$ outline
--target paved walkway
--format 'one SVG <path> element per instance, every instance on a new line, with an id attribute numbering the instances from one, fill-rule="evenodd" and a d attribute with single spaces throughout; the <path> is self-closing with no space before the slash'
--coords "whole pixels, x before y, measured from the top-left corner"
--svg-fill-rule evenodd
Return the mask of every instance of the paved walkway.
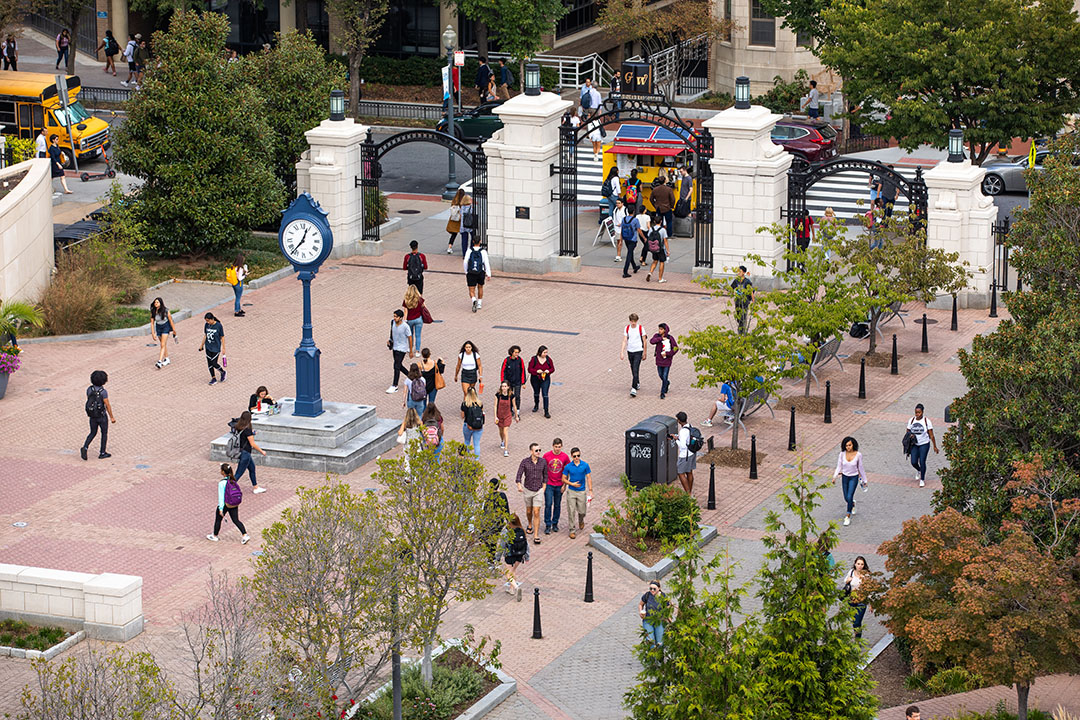
<path id="1" fill-rule="evenodd" d="M 143 575 L 146 632 L 129 645 L 154 650 L 168 667 L 178 664 L 177 617 L 201 603 L 208 569 L 248 573 L 250 553 L 259 551 L 261 537 L 245 548 L 225 531 L 221 544 L 203 540 L 212 519 L 217 474 L 207 448 L 259 384 L 278 394 L 292 393 L 293 349 L 301 336 L 299 284 L 287 279 L 246 295 L 248 317 L 232 318 L 231 302 L 220 305 L 230 362 L 228 382 L 210 388 L 197 346 L 201 320 L 181 321 L 169 368 L 155 370 L 156 351 L 142 338 L 28 346 L 0 409 L 0 462 L 7 479 L 0 490 L 0 558 L 8 562 L 93 572 L 110 571 Z M 418 237 L 430 263 L 426 296 L 437 323 L 424 329 L 423 345 L 450 359 L 466 337 L 477 344 L 492 387 L 506 347 L 547 345 L 556 364 L 549 420 L 527 411 L 510 432 L 510 458 L 501 457 L 493 430 L 482 440 L 482 458 L 491 473 L 511 476 L 532 440 L 547 446 L 555 435 L 580 448 L 594 470 L 594 520 L 608 500 L 620 496 L 624 430 L 642 417 L 685 409 L 696 422 L 707 414 L 715 391 L 695 389 L 689 359 L 675 358 L 670 396 L 661 402 L 652 363 L 643 368 L 643 394 L 629 398 L 629 369 L 618 357 L 621 329 L 629 312 L 639 312 L 647 328 L 666 321 L 677 335 L 716 320 L 719 305 L 683 275 L 672 275 L 664 286 L 620 279 L 621 268 L 586 266 L 581 273 L 494 277 L 480 313 L 470 313 L 458 256 L 445 256 L 445 234 L 420 218 L 387 239 L 387 255 L 339 260 L 325 267 L 313 285 L 315 337 L 322 351 L 323 396 L 329 400 L 374 402 L 383 417 L 401 417 L 401 399 L 384 394 L 391 372 L 383 331 L 406 286 L 399 255 L 409 238 Z M 503 643 L 503 665 L 519 682 L 520 692 L 495 711 L 493 718 L 623 718 L 620 698 L 637 670 L 631 653 L 638 626 L 633 607 L 645 584 L 600 555 L 595 560 L 596 603 L 581 603 L 587 546 L 564 535 L 545 537 L 522 574 L 529 586 L 541 587 L 544 640 L 531 640 L 532 608 L 501 593 L 451 609 L 443 633 L 455 637 L 466 622 Z M 853 526 L 841 529 L 840 562 L 862 553 L 877 568 L 876 546 L 896 532 L 902 519 L 927 512 L 937 474 L 920 491 L 899 452 L 900 428 L 915 401 L 922 401 L 939 429 L 945 402 L 963 390 L 954 351 L 994 326 L 983 311 L 963 311 L 958 333 L 948 332 L 948 312 L 931 310 L 930 354 L 921 355 L 919 326 L 898 327 L 901 375 L 868 368 L 868 400 L 856 400 L 858 366 L 830 367 L 820 377 L 833 383 L 834 425 L 826 427 L 818 417 L 798 418 L 799 443 L 810 462 L 830 474 L 839 438 L 853 433 L 864 446 L 871 482 Z M 744 471 L 717 468 L 718 510 L 704 512 L 704 521 L 719 527 L 722 536 L 707 549 L 711 554 L 726 544 L 741 563 L 740 576 L 750 580 L 760 563 L 762 522 L 796 454 L 786 452 L 787 413 L 758 413 L 747 423 L 764 454 L 758 481 L 748 481 Z M 108 370 L 110 396 L 119 421 L 111 427 L 110 460 L 82 462 L 76 452 L 86 431 L 81 397 L 91 370 Z M 315 474 L 259 467 L 260 483 L 270 492 L 246 500 L 243 521 L 256 531 L 274 521 L 293 500 L 295 488 L 320 481 Z M 0 711 L 13 711 L 31 672 L 25 661 L 0 659 Z M 830 490 L 818 515 L 823 522 L 842 517 L 839 492 Z M 372 487 L 370 464 L 346 477 L 355 489 Z M 453 384 L 438 399 L 450 419 L 461 396 Z M 709 471 L 700 467 L 694 494 L 704 503 Z M 871 613 L 864 636 L 873 643 L 884 631 Z M 160 291 L 168 305 L 183 304 L 178 286 Z M 1070 701 L 1057 691 L 1040 694 L 1041 702 Z M 864 349 L 861 343 L 846 341 L 842 355 Z M 517 493 L 510 493 L 512 511 L 523 511 Z M 460 438 L 452 419 L 447 436 Z M 930 456 L 935 472 L 944 457 Z M 924 311 L 912 303 L 909 317 Z"/>

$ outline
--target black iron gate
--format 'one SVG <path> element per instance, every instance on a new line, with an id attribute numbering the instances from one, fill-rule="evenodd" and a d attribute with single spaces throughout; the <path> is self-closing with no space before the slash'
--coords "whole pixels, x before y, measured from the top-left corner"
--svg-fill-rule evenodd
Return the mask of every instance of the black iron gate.
<path id="1" fill-rule="evenodd" d="M 1009 264 L 1010 247 L 1008 243 L 1008 237 L 1011 225 L 1010 216 L 1005 216 L 1002 220 L 992 223 L 992 233 L 994 240 L 994 253 L 992 274 L 994 286 L 997 292 L 1006 292 L 1008 288 Z M 1022 290 L 1020 278 L 1018 274 L 1016 288 L 1017 292 Z"/>
<path id="2" fill-rule="evenodd" d="M 576 257 L 578 253 L 578 226 L 577 209 L 578 189 L 577 166 L 577 146 L 595 125 L 605 126 L 629 120 L 644 122 L 670 131 L 682 138 L 687 148 L 695 154 L 695 208 L 694 213 L 695 267 L 712 267 L 713 179 L 710 163 L 714 153 L 714 140 L 707 129 L 698 130 L 680 118 L 677 112 L 662 95 L 639 95 L 613 94 L 604 100 L 597 113 L 579 127 L 564 124 L 560 129 L 559 164 L 551 166 L 551 175 L 559 174 L 559 190 L 552 192 L 552 201 L 559 201 L 560 235 L 559 255 Z"/>
<path id="3" fill-rule="evenodd" d="M 474 150 L 449 134 L 433 130 L 411 130 L 395 134 L 378 143 L 375 143 L 370 129 L 361 147 L 361 174 L 356 180 L 356 186 L 361 188 L 363 227 L 362 240 L 367 241 L 380 241 L 380 208 L 382 200 L 379 185 L 381 174 L 380 158 L 388 151 L 400 145 L 412 142 L 427 142 L 442 146 L 455 153 L 467 163 L 472 172 L 472 215 L 475 219 L 475 227 L 467 229 L 480 239 L 483 247 L 487 248 L 487 205 L 488 195 L 487 158 L 481 146 Z M 463 214 L 463 228 L 467 220 Z"/>

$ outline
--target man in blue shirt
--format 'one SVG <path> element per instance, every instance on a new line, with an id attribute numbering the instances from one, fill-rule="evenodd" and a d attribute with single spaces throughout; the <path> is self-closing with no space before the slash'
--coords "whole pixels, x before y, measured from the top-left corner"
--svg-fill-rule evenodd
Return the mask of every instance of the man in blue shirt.
<path id="1" fill-rule="evenodd" d="M 569 518 L 570 538 L 575 539 L 577 530 L 583 530 L 588 505 L 592 498 L 591 469 L 589 465 L 581 460 L 581 450 L 575 446 L 571 451 L 571 462 L 564 467 L 563 476 L 568 489 L 567 496 L 567 510 Z M 577 525 L 575 529 L 575 515 L 577 519 Z"/>

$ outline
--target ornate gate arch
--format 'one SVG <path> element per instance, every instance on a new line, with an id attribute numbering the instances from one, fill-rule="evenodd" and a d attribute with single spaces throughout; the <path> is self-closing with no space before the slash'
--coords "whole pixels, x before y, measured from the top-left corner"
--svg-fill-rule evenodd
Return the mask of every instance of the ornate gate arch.
<path id="1" fill-rule="evenodd" d="M 364 211 L 362 240 L 367 241 L 380 241 L 379 224 L 375 219 L 377 214 L 367 210 L 378 206 L 380 196 L 379 181 L 382 174 L 380 160 L 387 152 L 401 145 L 414 142 L 424 142 L 437 144 L 453 152 L 467 163 L 473 174 L 473 206 L 478 226 L 473 230 L 485 248 L 487 245 L 486 231 L 487 223 L 487 158 L 481 146 L 474 150 L 458 139 L 446 133 L 433 130 L 420 129 L 407 131 L 395 134 L 378 143 L 374 142 L 370 128 L 361 147 L 361 176 L 356 179 L 356 186 L 362 188 L 361 195 Z"/>
<path id="2" fill-rule="evenodd" d="M 560 256 L 578 256 L 577 193 L 577 146 L 598 122 L 601 127 L 626 120 L 640 121 L 669 130 L 682 139 L 687 148 L 695 154 L 694 180 L 696 185 L 695 194 L 695 267 L 712 267 L 713 179 L 709 163 L 714 153 L 714 140 L 706 127 L 698 130 L 683 120 L 662 95 L 640 95 L 612 94 L 603 100 L 598 113 L 577 128 L 567 125 L 560 126 L 560 147 L 559 164 L 552 166 L 551 173 L 560 175 L 558 192 L 552 192 L 552 200 L 558 200 L 560 207 Z"/>

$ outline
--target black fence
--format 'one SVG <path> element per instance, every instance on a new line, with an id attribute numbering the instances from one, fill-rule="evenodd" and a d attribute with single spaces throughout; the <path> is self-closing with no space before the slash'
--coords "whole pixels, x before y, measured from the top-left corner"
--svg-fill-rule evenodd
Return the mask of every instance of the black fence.
<path id="1" fill-rule="evenodd" d="M 881 149 L 889 147 L 889 139 L 873 136 L 864 135 L 854 138 L 846 138 L 839 144 L 838 153 L 842 155 Z"/>
<path id="2" fill-rule="evenodd" d="M 85 52 L 92 56 L 96 56 L 96 48 L 98 44 L 96 20 L 96 4 L 91 2 L 84 5 L 80 17 L 78 27 L 73 30 L 76 42 L 76 51 Z M 58 36 L 62 29 L 66 28 L 72 31 L 72 29 L 64 23 L 40 13 L 33 12 L 26 14 L 26 19 L 32 28 L 46 34 L 51 38 Z"/>
<path id="3" fill-rule="evenodd" d="M 1005 216 L 1003 220 L 992 223 L 992 231 L 994 242 L 993 279 L 994 286 L 998 292 L 1006 292 L 1008 288 L 1010 247 L 1008 238 L 1011 226 L 1010 216 Z M 1018 275 L 1016 291 L 1021 291 L 1021 282 Z"/>

